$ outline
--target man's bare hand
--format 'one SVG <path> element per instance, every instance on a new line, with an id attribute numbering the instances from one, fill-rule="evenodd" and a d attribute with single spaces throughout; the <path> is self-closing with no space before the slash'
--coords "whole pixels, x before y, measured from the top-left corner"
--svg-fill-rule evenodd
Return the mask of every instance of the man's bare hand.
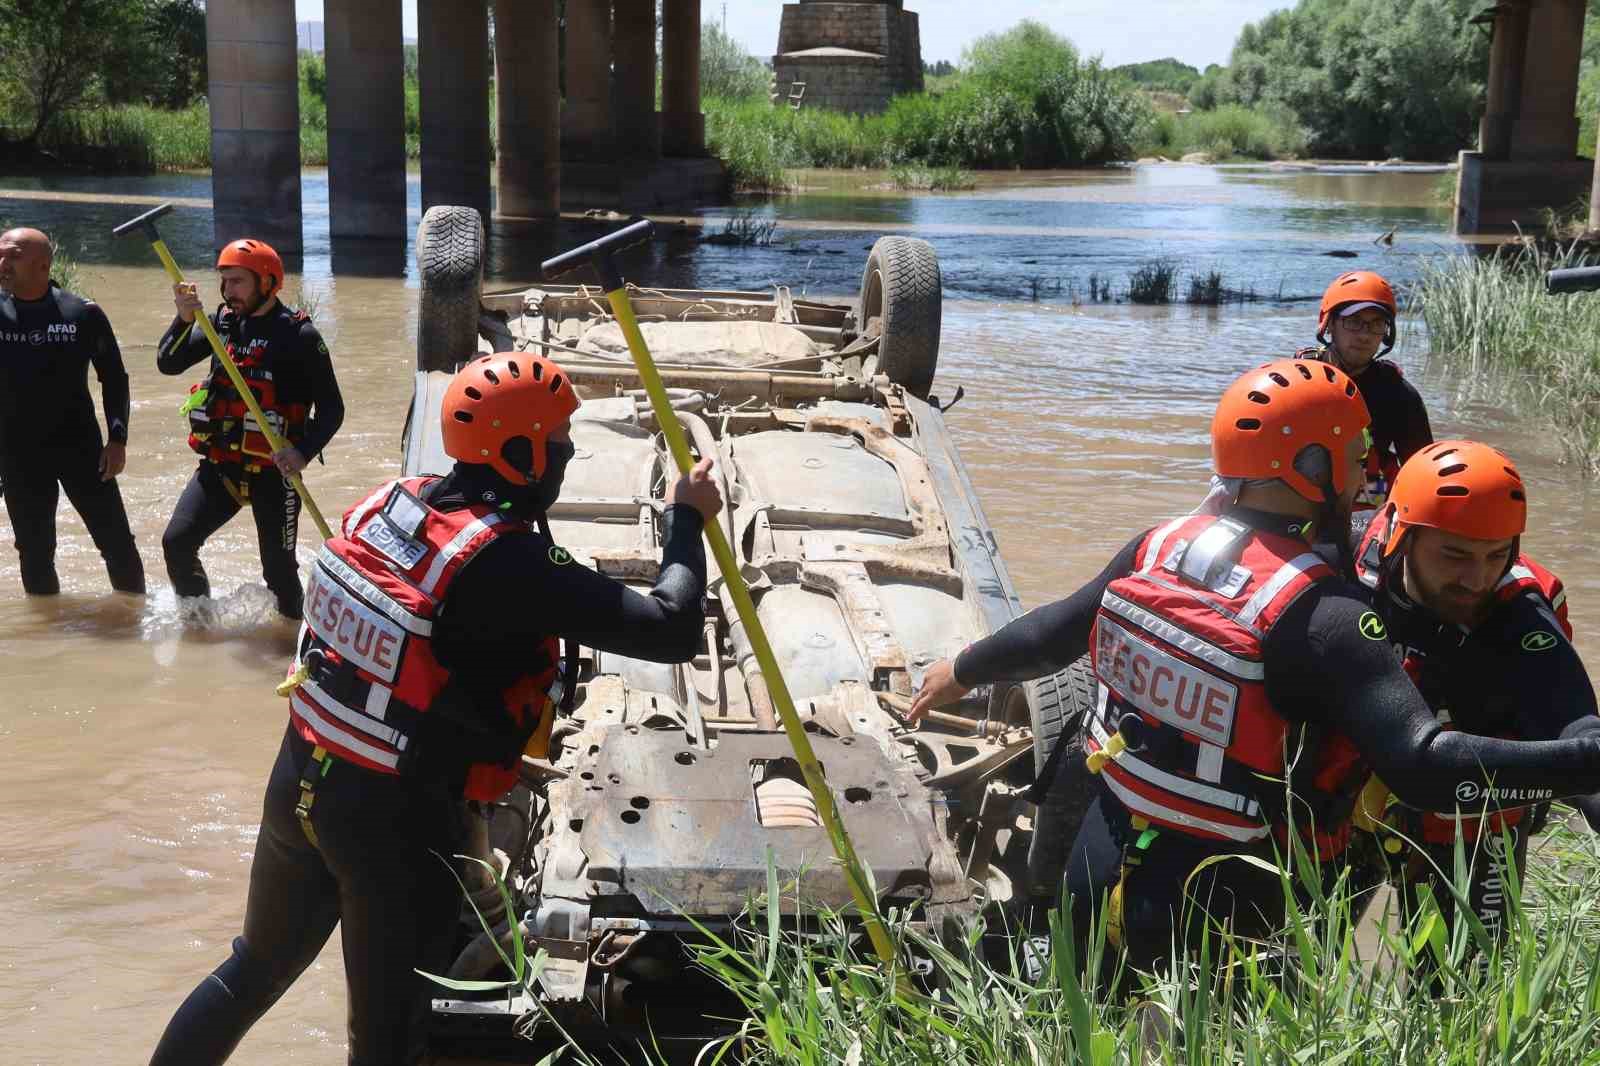
<path id="1" fill-rule="evenodd" d="M 911 707 L 906 716 L 908 722 L 917 723 L 930 711 L 957 701 L 971 691 L 972 687 L 961 684 L 956 678 L 953 659 L 946 658 L 934 663 L 924 674 L 922 684 L 915 696 Z"/>
<path id="2" fill-rule="evenodd" d="M 178 316 L 184 323 L 193 323 L 195 316 L 204 308 L 198 295 L 197 286 L 191 282 L 185 282 L 174 285 L 174 300 Z"/>
<path id="3" fill-rule="evenodd" d="M 708 526 L 724 506 L 719 485 L 712 473 L 714 463 L 711 458 L 702 458 L 688 474 L 682 476 L 667 490 L 665 503 L 669 506 L 676 504 L 687 504 L 698 510 Z"/>
<path id="4" fill-rule="evenodd" d="M 118 442 L 110 442 L 103 448 L 98 467 L 100 476 L 102 481 L 109 481 L 116 477 L 125 469 L 126 459 L 126 449 L 125 444 Z"/>
<path id="5" fill-rule="evenodd" d="M 299 473 L 305 469 L 309 462 L 295 447 L 289 447 L 276 452 L 272 456 L 273 461 L 282 475 L 287 478 Z"/>

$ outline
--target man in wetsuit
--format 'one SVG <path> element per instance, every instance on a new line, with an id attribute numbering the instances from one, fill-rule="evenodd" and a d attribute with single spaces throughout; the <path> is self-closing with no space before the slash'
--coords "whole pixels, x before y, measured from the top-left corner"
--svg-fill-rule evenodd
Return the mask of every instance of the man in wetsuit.
<path id="1" fill-rule="evenodd" d="M 163 550 L 170 579 L 179 597 L 208 597 L 211 586 L 198 554 L 205 541 L 249 503 L 255 521 L 264 579 L 276 598 L 279 612 L 292 620 L 301 618 L 302 594 L 295 553 L 301 501 L 287 477 L 300 472 L 322 452 L 342 424 L 345 408 L 326 345 L 305 312 L 291 311 L 276 298 L 283 285 L 283 263 L 269 244 L 245 238 L 228 244 L 218 257 L 223 304 L 211 320 L 267 417 L 290 446 L 275 453 L 215 356 L 203 331 L 194 326 L 194 317 L 204 309 L 193 284 L 175 286 L 177 317 L 160 340 L 156 365 L 162 373 L 175 376 L 208 359 L 207 377 L 193 387 L 184 408 L 189 418 L 189 445 L 203 457 L 179 499 L 163 537 Z"/>
<path id="2" fill-rule="evenodd" d="M 151 1062 L 159 1066 L 206 1066 L 224 1061 L 250 1026 L 315 958 L 337 923 L 341 924 L 349 1003 L 349 1063 L 391 1066 L 418 1060 L 432 985 L 414 970 L 445 973 L 461 901 L 459 884 L 440 857 L 461 853 L 460 799 L 494 802 L 516 783 L 521 754 L 545 755 L 556 710 L 575 679 L 562 666 L 556 638 L 565 638 L 570 665 L 578 644 L 656 662 L 687 662 L 701 646 L 706 568 L 700 533 L 723 505 L 707 459 L 667 490 L 659 528 L 662 560 L 656 584 L 646 596 L 579 564 L 550 538 L 544 519 L 574 453 L 569 423 L 580 402 L 560 366 L 538 355 L 503 353 L 477 359 L 457 373 L 442 402 L 443 447 L 457 462 L 448 476 L 390 482 L 351 509 L 313 568 L 294 674 L 289 727 L 267 787 L 243 928 L 229 959 L 195 989 L 168 1026 Z"/>
<path id="3" fill-rule="evenodd" d="M 130 406 L 129 381 L 113 331 L 103 310 L 94 302 L 64 290 L 49 279 L 53 251 L 47 235 L 35 229 L 19 228 L 0 234 L 0 480 L 18 551 L 23 589 L 30 595 L 49 595 L 61 591 L 55 566 L 57 490 L 63 490 L 84 522 L 104 560 L 113 590 L 139 594 L 145 593 L 144 570 L 115 477 L 124 470 Z M 108 433 L 102 438 L 87 385 L 87 368 L 92 365 L 100 381 Z"/>
<path id="4" fill-rule="evenodd" d="M 1556 741 L 1521 742 L 1442 729 L 1389 648 L 1387 631 L 1360 588 L 1344 582 L 1312 548 L 1319 525 L 1342 529 L 1363 481 L 1368 413 L 1352 380 L 1330 364 L 1284 359 L 1247 373 L 1225 392 L 1212 422 L 1213 465 L 1233 499 L 1220 513 L 1187 515 L 1136 535 L 1098 577 L 1065 600 L 1037 609 L 928 670 L 910 717 L 960 698 L 976 685 L 1019 682 L 1057 672 L 1090 651 L 1101 697 L 1084 734 L 1100 787 L 1071 848 L 1065 879 L 1080 932 L 1102 902 L 1110 934 L 1137 968 L 1152 968 L 1168 955 L 1177 931 L 1193 939 L 1205 924 L 1182 917 L 1194 912 L 1246 936 L 1265 936 L 1280 927 L 1285 908 L 1275 860 L 1286 852 L 1294 830 L 1326 872 L 1348 844 L 1351 811 L 1370 768 L 1392 784 L 1401 800 L 1420 809 L 1451 811 L 1464 790 L 1532 801 L 1590 793 L 1600 786 L 1600 733 Z M 1267 869 L 1243 862 L 1202 863 L 1221 854 L 1265 859 Z"/>
<path id="5" fill-rule="evenodd" d="M 1367 461 L 1366 485 L 1356 498 L 1355 510 L 1370 510 L 1381 505 L 1402 463 L 1433 439 L 1427 412 L 1418 391 L 1392 362 L 1379 360 L 1393 349 L 1396 337 L 1397 302 L 1392 288 L 1384 278 L 1371 271 L 1353 271 L 1340 275 L 1328 287 L 1321 301 L 1316 346 L 1301 349 L 1295 356 L 1329 362 L 1353 377 L 1369 410 L 1374 447 Z"/>
<path id="6" fill-rule="evenodd" d="M 1389 637 L 1441 728 L 1512 739 L 1541 740 L 1600 734 L 1595 691 L 1570 638 L 1565 589 L 1555 575 L 1519 551 L 1527 513 L 1526 487 L 1511 460 L 1490 446 L 1468 441 L 1441 441 L 1423 448 L 1401 468 L 1387 504 L 1372 516 L 1356 552 L 1357 575 L 1373 592 L 1375 606 L 1387 624 Z M 1473 863 L 1468 899 L 1491 937 L 1505 934 L 1506 900 L 1504 855 L 1509 852 L 1523 871 L 1528 843 L 1542 811 L 1465 791 L 1456 810 L 1441 814 L 1395 807 L 1388 821 L 1404 835 L 1384 836 L 1389 851 L 1399 856 L 1402 901 L 1414 908 L 1417 887 L 1426 883 L 1447 918 L 1455 909 L 1447 883 L 1454 875 L 1454 844 L 1459 834 Z M 1590 795 L 1572 798 L 1592 827 L 1600 827 L 1600 797 Z"/>

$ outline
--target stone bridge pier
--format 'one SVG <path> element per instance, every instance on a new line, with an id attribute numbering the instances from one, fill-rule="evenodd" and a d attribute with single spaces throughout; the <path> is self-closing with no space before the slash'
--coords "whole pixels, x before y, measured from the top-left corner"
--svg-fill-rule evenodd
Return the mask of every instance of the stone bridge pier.
<path id="1" fill-rule="evenodd" d="M 701 0 L 663 0 L 661 27 L 661 104 L 656 107 L 657 27 L 655 0 L 567 0 L 565 30 L 558 21 L 556 0 L 417 0 L 422 205 L 461 204 L 476 207 L 487 221 L 552 218 L 564 210 L 598 207 L 644 211 L 719 198 L 726 183 L 720 162 L 707 157 L 700 94 Z M 218 246 L 243 234 L 259 236 L 288 254 L 302 251 L 298 72 L 294 0 L 210 0 L 206 5 L 213 172 L 214 237 Z M 404 239 L 408 235 L 401 0 L 325 0 L 330 235 L 336 238 Z M 495 99 L 493 139 L 490 128 L 491 85 Z M 491 5 L 496 36 L 488 35 Z"/>
<path id="2" fill-rule="evenodd" d="M 1475 20 L 1490 27 L 1492 38 L 1485 113 L 1481 121 L 1478 150 L 1460 152 L 1455 224 L 1458 234 L 1507 233 L 1519 225 L 1526 230 L 1540 227 L 1544 208 L 1560 208 L 1571 204 L 1597 179 L 1594 164 L 1578 159 L 1577 91 L 1586 0 L 1501 0 Z"/>

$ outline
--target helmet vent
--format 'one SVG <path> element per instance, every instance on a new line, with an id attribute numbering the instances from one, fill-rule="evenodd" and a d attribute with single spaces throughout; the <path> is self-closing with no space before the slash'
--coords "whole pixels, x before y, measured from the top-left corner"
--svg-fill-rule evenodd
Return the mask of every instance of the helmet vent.
<path id="1" fill-rule="evenodd" d="M 462 390 L 467 396 L 476 401 L 481 401 L 483 396 L 480 390 L 473 386 L 467 386 Z"/>
<path id="2" fill-rule="evenodd" d="M 1525 502 L 1526 498 L 1524 492 L 1519 489 L 1511 489 L 1509 495 L 1515 500 L 1519 502 Z"/>
<path id="3" fill-rule="evenodd" d="M 1305 380 L 1312 380 L 1313 375 L 1310 369 L 1301 362 L 1297 363 L 1296 368 Z"/>
<path id="4" fill-rule="evenodd" d="M 542 380 L 543 374 L 543 366 L 536 362 L 532 366 L 532 373 L 533 377 L 536 382 Z"/>
<path id="5" fill-rule="evenodd" d="M 1443 459 L 1455 453 L 1458 450 L 1452 447 L 1433 452 L 1431 457 L 1435 459 Z"/>
<path id="6" fill-rule="evenodd" d="M 551 382 L 549 387 L 552 394 L 558 393 L 562 386 L 563 382 L 561 377 L 558 375 L 551 379 Z"/>
<path id="7" fill-rule="evenodd" d="M 1502 468 L 1507 475 L 1519 484 L 1521 484 L 1521 479 L 1517 472 L 1509 466 L 1506 466 Z"/>
<path id="8" fill-rule="evenodd" d="M 467 411 L 457 409 L 453 414 L 454 419 L 462 423 L 470 423 L 474 420 L 471 413 Z"/>
<path id="9" fill-rule="evenodd" d="M 507 369 L 513 379 L 520 379 L 521 373 L 519 366 L 514 360 L 508 360 Z"/>
<path id="10" fill-rule="evenodd" d="M 1330 383 L 1337 383 L 1337 378 L 1334 369 L 1330 366 L 1323 364 L 1322 369 L 1326 380 Z"/>
<path id="11" fill-rule="evenodd" d="M 1438 473 L 1442 477 L 1451 477 L 1465 472 L 1468 468 L 1466 464 L 1458 462 L 1449 466 L 1441 468 Z"/>
<path id="12" fill-rule="evenodd" d="M 500 379 L 493 369 L 485 368 L 483 371 L 484 378 L 494 385 L 500 385 Z"/>
<path id="13" fill-rule="evenodd" d="M 1275 371 L 1269 373 L 1269 377 L 1277 384 L 1281 387 L 1288 387 L 1289 383 L 1288 379 L 1283 375 Z"/>
<path id="14" fill-rule="evenodd" d="M 1465 497 L 1470 495 L 1470 491 L 1467 487 L 1458 485 L 1442 485 L 1437 490 L 1437 495 L 1444 497 Z"/>
<path id="15" fill-rule="evenodd" d="M 1348 397 L 1353 397 L 1357 391 L 1356 386 L 1351 382 L 1346 382 L 1345 395 Z M 1329 380 L 1332 380 L 1331 375 Z"/>
<path id="16" fill-rule="evenodd" d="M 1265 394 L 1259 391 L 1253 390 L 1247 394 L 1249 400 L 1256 404 L 1265 405 L 1270 404 L 1270 398 Z"/>
<path id="17" fill-rule="evenodd" d="M 1242 418 L 1237 420 L 1235 424 L 1238 429 L 1246 431 L 1255 431 L 1260 429 L 1262 425 L 1260 419 L 1250 418 Z"/>

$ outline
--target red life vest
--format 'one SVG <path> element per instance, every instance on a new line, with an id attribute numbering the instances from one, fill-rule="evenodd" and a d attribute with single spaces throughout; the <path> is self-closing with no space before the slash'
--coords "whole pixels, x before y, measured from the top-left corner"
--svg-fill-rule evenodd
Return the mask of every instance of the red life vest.
<path id="1" fill-rule="evenodd" d="M 1285 842 L 1289 820 L 1284 793 L 1286 772 L 1294 786 L 1296 823 L 1304 825 L 1308 804 L 1319 858 L 1335 856 L 1348 840 L 1350 810 L 1365 776 L 1359 756 L 1347 739 L 1333 735 L 1304 749 L 1300 732 L 1271 705 L 1265 688 L 1263 641 L 1287 608 L 1316 582 L 1333 578 L 1333 569 L 1302 540 L 1252 529 L 1224 516 L 1192 515 L 1165 524 L 1148 535 L 1138 549 L 1132 574 L 1109 583 L 1094 623 L 1089 649 L 1100 684 L 1098 705 L 1088 724 L 1086 747 L 1092 753 L 1106 747 L 1112 734 L 1121 732 L 1129 748 L 1103 767 L 1102 779 L 1129 811 L 1158 825 L 1203 838 L 1249 844 L 1275 834 Z"/>
<path id="2" fill-rule="evenodd" d="M 191 386 L 189 402 L 184 405 L 189 419 L 189 447 L 212 462 L 240 465 L 252 473 L 271 465 L 272 447 L 227 372 L 213 358 L 212 369 L 206 381 Z M 228 352 L 278 436 L 293 444 L 301 438 L 309 412 L 308 404 L 287 402 L 279 396 L 268 356 L 270 341 L 263 337 L 254 338 L 241 352 L 229 334 L 223 334 Z M 296 322 L 305 320 L 304 312 L 294 312 Z"/>
<path id="3" fill-rule="evenodd" d="M 1531 809 L 1523 806 L 1485 813 L 1481 805 L 1452 814 L 1405 810 L 1409 831 L 1431 844 L 1453 844 L 1459 830 L 1464 841 L 1471 843 L 1484 829 L 1497 834 L 1504 827 L 1518 825 Z M 1566 591 L 1559 577 L 1521 553 L 1495 587 L 1496 603 L 1507 603 L 1531 592 L 1541 597 L 1550 608 L 1564 634 L 1570 639 L 1573 633 L 1568 614 Z M 1357 549 L 1355 563 L 1358 578 L 1368 587 L 1377 590 L 1383 581 L 1383 551 L 1395 527 L 1395 508 L 1385 505 L 1370 522 Z M 1396 648 L 1402 655 L 1402 666 L 1424 694 L 1429 690 L 1421 682 L 1426 660 L 1413 649 L 1397 644 Z M 1442 728 L 1456 729 L 1447 708 L 1433 707 Z M 1507 733 L 1502 739 L 1527 739 Z"/>
<path id="4" fill-rule="evenodd" d="M 1386 445 L 1380 447 L 1376 444 L 1368 450 L 1365 462 L 1366 479 L 1352 506 L 1352 510 L 1357 512 L 1378 509 L 1385 503 L 1402 464 L 1392 450 Z M 1295 354 L 1295 358 L 1329 362 L 1326 347 L 1316 346 L 1299 349 Z"/>
<path id="5" fill-rule="evenodd" d="M 442 513 L 422 502 L 421 491 L 433 478 L 388 482 L 346 513 L 339 533 L 324 544 L 310 573 L 304 605 L 305 622 L 291 677 L 308 661 L 312 670 L 291 694 L 291 720 L 303 738 L 353 763 L 381 773 L 401 774 L 412 756 L 419 717 L 428 712 L 452 675 L 435 657 L 431 633 L 454 580 L 477 553 L 500 536 L 527 530 L 527 525 L 482 505 Z M 506 715 L 520 730 L 547 729 L 559 696 L 559 644 L 554 636 L 544 641 L 542 662 L 503 695 Z M 518 780 L 516 764 L 478 763 L 469 768 L 464 795 L 469 799 L 492 801 L 501 798 Z"/>

